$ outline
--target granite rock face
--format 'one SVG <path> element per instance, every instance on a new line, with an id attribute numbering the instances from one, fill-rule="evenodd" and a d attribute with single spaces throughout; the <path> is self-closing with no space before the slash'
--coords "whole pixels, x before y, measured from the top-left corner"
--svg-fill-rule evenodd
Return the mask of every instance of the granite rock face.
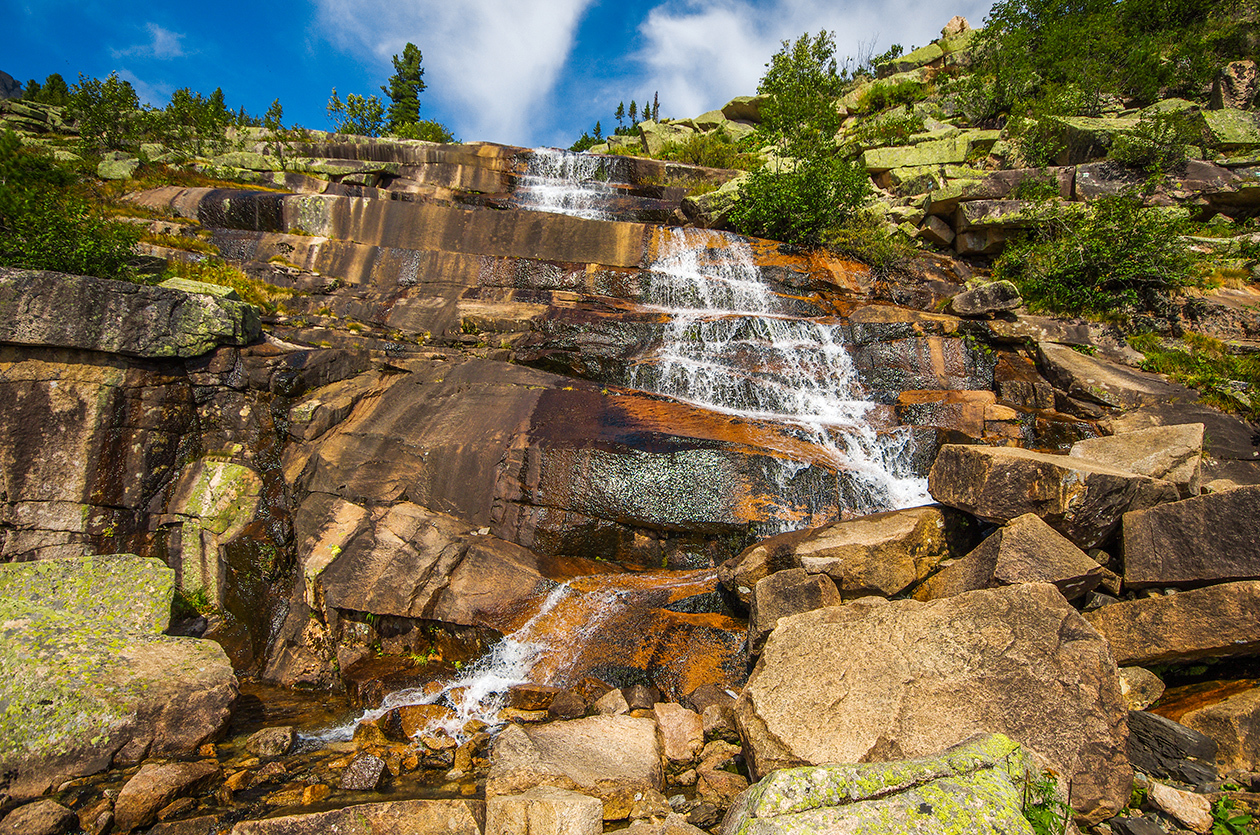
<path id="1" fill-rule="evenodd" d="M 1125 514 L 1123 522 L 1124 570 L 1126 585 L 1136 589 L 1151 587 L 1191 587 L 1230 581 L 1260 579 L 1260 486 L 1248 486 Z"/>
<path id="2" fill-rule="evenodd" d="M 737 704 L 738 723 L 753 776 L 761 777 L 778 768 L 822 763 L 896 759 L 932 753 L 984 730 L 1004 733 L 1047 759 L 1057 772 L 1074 781 L 1073 803 L 1078 812 L 1092 820 L 1107 818 L 1126 803 L 1131 773 L 1125 755 L 1126 715 L 1114 662 L 1102 637 L 1048 584 L 1029 584 L 974 592 L 927 603 L 869 598 L 781 620 Z"/>
<path id="3" fill-rule="evenodd" d="M 253 306 L 221 294 L 221 288 L 185 281 L 183 290 L 58 273 L 0 268 L 0 342 L 48 347 L 75 348 L 147 358 L 187 358 L 205 354 L 220 345 L 245 345 L 257 339 L 262 331 L 259 313 Z"/>
<path id="4" fill-rule="evenodd" d="M 9 706 L 0 719 L 0 766 L 14 775 L 5 791 L 14 798 L 31 797 L 67 778 L 94 773 L 116 764 L 139 762 L 147 756 L 187 756 L 224 729 L 237 696 L 237 681 L 221 646 L 210 641 L 161 635 L 168 624 L 174 573 L 157 560 L 121 555 L 50 560 L 0 566 L 0 692 Z"/>

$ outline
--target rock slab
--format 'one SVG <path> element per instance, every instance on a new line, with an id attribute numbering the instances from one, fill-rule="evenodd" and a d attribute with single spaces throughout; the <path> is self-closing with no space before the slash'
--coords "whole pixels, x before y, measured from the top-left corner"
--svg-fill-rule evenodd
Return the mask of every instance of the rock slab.
<path id="1" fill-rule="evenodd" d="M 76 348 L 148 358 L 191 358 L 208 352 L 221 345 L 246 345 L 257 339 L 262 331 L 259 311 L 252 305 L 208 291 L 196 292 L 52 272 L 0 268 L 0 342 L 66 348 Z"/>
<path id="2" fill-rule="evenodd" d="M 721 831 L 722 835 L 794 835 L 798 833 L 931 833 L 964 832 L 974 835 L 1023 835 L 1034 832 L 1022 813 L 1022 788 L 1029 768 L 1019 746 L 1002 735 L 981 735 L 933 756 L 887 763 L 822 766 L 776 770 L 751 787 L 729 811 Z"/>
<path id="3" fill-rule="evenodd" d="M 555 722 L 535 727 L 510 726 L 499 735 L 493 749 L 485 788 L 487 800 L 497 796 L 518 794 L 542 786 L 550 786 L 593 795 L 603 800 L 604 820 L 626 818 L 634 802 L 658 793 L 662 785 L 662 753 L 654 719 L 626 716 L 600 715 L 576 720 Z"/>
<path id="4" fill-rule="evenodd" d="M 1197 497 L 1125 515 L 1123 525 L 1125 584 L 1135 589 L 1156 586 L 1195 586 L 1239 580 L 1260 579 L 1260 484 Z"/>
<path id="5" fill-rule="evenodd" d="M 550 787 L 540 787 L 518 795 L 492 797 L 486 804 L 486 835 L 601 835 L 603 831 L 603 805 L 597 798 L 571 791 Z"/>
<path id="6" fill-rule="evenodd" d="M 1108 817 L 1127 803 L 1131 773 L 1125 754 L 1127 710 L 1122 699 L 1115 665 L 1101 636 L 1049 584 L 1031 584 L 974 592 L 927 603 L 870 598 L 783 619 L 768 641 L 763 655 L 736 705 L 739 729 L 754 778 L 779 768 L 825 763 L 899 759 L 933 753 L 979 732 L 1002 732 L 1048 760 L 1054 770 L 1074 781 L 1073 806 L 1091 821 Z"/>
<path id="7" fill-rule="evenodd" d="M 1204 425 L 1199 423 L 1155 427 L 1080 441 L 1073 445 L 1069 453 L 1071 457 L 1171 482 L 1177 485 L 1182 498 L 1187 498 L 1199 495 L 1204 435 Z"/>
<path id="8" fill-rule="evenodd" d="M 173 590 L 173 572 L 158 560 L 127 555 L 115 555 L 0 565 L 0 701 L 8 704 L 0 719 L 0 770 L 12 773 L 6 792 L 15 799 L 36 796 L 65 779 L 94 773 L 123 762 L 138 762 L 148 756 L 188 756 L 225 728 L 238 692 L 233 670 L 221 646 L 211 641 L 165 636 Z"/>
<path id="9" fill-rule="evenodd" d="M 929 490 L 936 501 L 968 512 L 988 522 L 1004 524 L 1028 512 L 1037 515 L 1083 550 L 1099 546 L 1117 526 L 1125 512 L 1145 509 L 1178 499 L 1177 488 L 1171 483 L 1072 458 L 1019 449 L 946 444 L 941 449 L 929 473 Z"/>
<path id="10" fill-rule="evenodd" d="M 1256 654 L 1260 649 L 1260 580 L 1222 584 L 1176 594 L 1114 603 L 1086 613 L 1084 617 L 1105 637 L 1118 664 L 1145 666 L 1206 658 Z"/>
<path id="11" fill-rule="evenodd" d="M 482 835 L 476 801 L 462 800 L 408 800 L 385 803 L 361 804 L 323 813 L 294 815 L 237 823 L 231 831 L 231 835 L 325 835 L 329 833 L 353 833 L 357 835 Z"/>

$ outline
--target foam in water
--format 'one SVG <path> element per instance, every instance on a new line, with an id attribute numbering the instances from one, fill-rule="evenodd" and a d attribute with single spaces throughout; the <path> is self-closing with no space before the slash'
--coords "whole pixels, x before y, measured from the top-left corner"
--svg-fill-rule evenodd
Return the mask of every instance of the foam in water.
<path id="1" fill-rule="evenodd" d="M 528 210 L 557 213 L 592 219 L 602 219 L 607 217 L 604 207 L 618 190 L 608 182 L 610 175 L 608 159 L 599 156 L 542 148 L 531 152 L 526 172 L 519 179 L 514 194 L 518 207 Z"/>
<path id="2" fill-rule="evenodd" d="M 777 422 L 794 427 L 803 438 L 832 454 L 861 486 L 858 510 L 866 513 L 929 503 L 925 480 L 910 471 L 912 444 L 908 429 L 878 434 L 867 417 L 873 404 L 864 399 L 838 322 L 790 316 L 762 280 L 746 241 L 719 233 L 676 229 L 664 233 L 658 258 L 649 270 L 646 303 L 671 315 L 658 349 L 631 368 L 629 384 L 712 410 L 756 420 Z"/>

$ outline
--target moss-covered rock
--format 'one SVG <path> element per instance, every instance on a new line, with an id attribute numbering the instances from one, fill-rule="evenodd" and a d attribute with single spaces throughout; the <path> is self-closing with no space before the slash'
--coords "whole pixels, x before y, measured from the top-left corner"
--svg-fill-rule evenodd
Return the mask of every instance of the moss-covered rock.
<path id="1" fill-rule="evenodd" d="M 83 349 L 148 358 L 187 358 L 201 355 L 223 344 L 245 345 L 257 339 L 261 331 L 260 313 L 254 306 L 200 288 L 191 293 L 181 288 L 148 286 L 91 277 L 50 272 L 0 268 L 0 341 L 24 345 Z"/>
<path id="2" fill-rule="evenodd" d="M 1247 111 L 1231 109 L 1203 112 L 1203 117 L 1214 142 L 1224 150 L 1229 151 L 1260 147 L 1260 115 Z"/>
<path id="3" fill-rule="evenodd" d="M 158 560 L 125 555 L 39 561 L 0 566 L 0 770 L 10 779 L 0 795 L 20 799 L 36 796 L 65 779 L 153 756 L 185 756 L 224 729 L 237 694 L 236 680 L 223 650 L 214 642 L 161 635 L 169 620 L 174 573 Z"/>
<path id="4" fill-rule="evenodd" d="M 1007 834 L 1033 832 L 1022 812 L 1023 786 L 1031 769 L 1019 745 L 999 734 L 978 736 L 932 757 L 891 762 L 784 769 L 772 773 L 750 788 L 729 814 L 722 835 L 786 835 L 836 831 L 890 835 L 898 833 L 1003 833 Z"/>

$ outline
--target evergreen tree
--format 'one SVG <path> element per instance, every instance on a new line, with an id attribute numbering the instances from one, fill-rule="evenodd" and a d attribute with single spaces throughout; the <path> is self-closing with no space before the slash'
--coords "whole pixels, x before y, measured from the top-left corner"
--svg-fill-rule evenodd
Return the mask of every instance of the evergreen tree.
<path id="1" fill-rule="evenodd" d="M 50 105 L 59 106 L 67 106 L 70 102 L 70 87 L 59 73 L 51 73 L 44 81 L 37 100 Z"/>
<path id="2" fill-rule="evenodd" d="M 21 98 L 27 101 L 36 101 L 41 91 L 41 84 L 33 78 L 28 81 Z"/>
<path id="3" fill-rule="evenodd" d="M 659 98 L 659 92 L 653 94 L 653 119 L 659 121 L 660 117 Z"/>
<path id="4" fill-rule="evenodd" d="M 637 124 L 638 107 L 636 102 L 632 100 L 629 107 L 628 115 L 631 125 Z"/>
<path id="5" fill-rule="evenodd" d="M 594 137 L 597 141 L 602 140 L 602 127 L 600 121 L 597 120 L 594 127 Z"/>
<path id="6" fill-rule="evenodd" d="M 626 115 L 626 110 L 624 101 L 620 101 L 614 114 L 619 127 L 621 127 Z"/>
<path id="7" fill-rule="evenodd" d="M 395 131 L 407 124 L 417 123 L 419 119 L 419 94 L 427 88 L 423 78 L 422 53 L 414 44 L 407 42 L 401 58 L 397 55 L 393 56 L 392 61 L 395 72 L 381 89 L 389 98 L 391 102 L 388 108 L 388 125 L 390 130 Z"/>

